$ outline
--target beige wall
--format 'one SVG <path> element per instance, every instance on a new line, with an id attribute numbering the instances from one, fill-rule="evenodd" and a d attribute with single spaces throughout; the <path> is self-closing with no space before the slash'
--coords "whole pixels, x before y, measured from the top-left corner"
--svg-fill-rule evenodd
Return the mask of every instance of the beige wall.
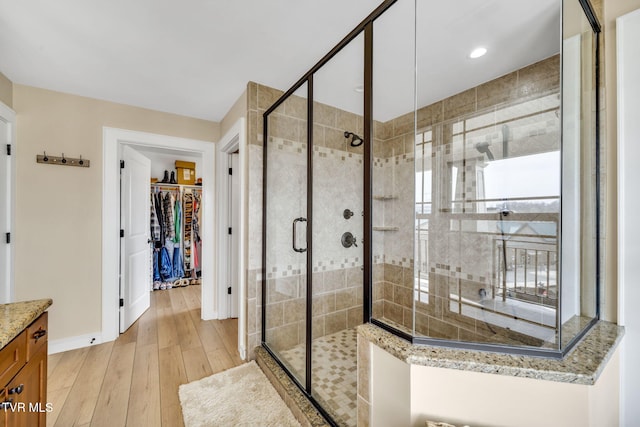
<path id="1" fill-rule="evenodd" d="M 5 75 L 0 72 L 0 101 L 11 108 L 13 108 L 13 84 Z"/>
<path id="2" fill-rule="evenodd" d="M 240 118 L 247 118 L 247 91 L 245 90 L 236 101 L 220 123 L 220 137 L 224 136 Z"/>
<path id="3" fill-rule="evenodd" d="M 219 124 L 202 120 L 19 85 L 14 85 L 14 108 L 17 114 L 17 173 L 15 291 L 16 300 L 24 300 L 51 297 L 55 304 L 49 309 L 50 337 L 54 340 L 92 333 L 101 330 L 101 256 L 102 162 L 102 130 L 104 126 L 211 141 L 219 139 Z M 52 155 L 81 156 L 91 161 L 91 168 L 64 167 L 36 164 L 35 157 L 45 151 Z"/>

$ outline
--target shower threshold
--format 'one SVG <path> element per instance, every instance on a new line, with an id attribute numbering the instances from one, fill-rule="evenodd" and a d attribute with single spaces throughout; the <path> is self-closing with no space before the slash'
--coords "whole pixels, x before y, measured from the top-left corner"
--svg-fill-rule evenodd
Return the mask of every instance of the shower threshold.
<path id="1" fill-rule="evenodd" d="M 312 344 L 312 395 L 338 426 L 357 427 L 357 333 L 354 327 L 315 339 Z M 305 362 L 305 350 L 304 345 L 300 345 L 281 352 L 282 358 L 286 360 L 289 368 L 297 372 L 303 371 Z M 257 353 L 259 362 L 263 354 L 286 376 L 280 367 L 264 349 L 260 348 L 261 352 Z M 290 382 L 297 393 L 306 400 L 306 398 L 289 378 L 285 378 Z"/>

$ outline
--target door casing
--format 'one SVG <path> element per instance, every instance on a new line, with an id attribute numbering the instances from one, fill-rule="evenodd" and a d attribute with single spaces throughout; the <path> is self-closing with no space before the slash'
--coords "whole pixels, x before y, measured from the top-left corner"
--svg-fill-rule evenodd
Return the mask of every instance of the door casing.
<path id="1" fill-rule="evenodd" d="M 202 192 L 202 252 L 201 319 L 206 320 L 218 318 L 214 260 L 216 233 L 214 225 L 216 220 L 215 197 L 215 176 L 214 172 L 215 156 L 215 144 L 211 142 L 114 128 L 103 127 L 103 160 L 102 249 L 102 330 L 100 342 L 114 341 L 119 335 L 119 257 L 120 239 L 119 235 L 120 223 L 120 179 L 119 149 L 122 144 L 145 147 L 166 148 L 174 150 L 178 149 L 201 155 L 203 159 L 201 175 L 203 179 Z"/>

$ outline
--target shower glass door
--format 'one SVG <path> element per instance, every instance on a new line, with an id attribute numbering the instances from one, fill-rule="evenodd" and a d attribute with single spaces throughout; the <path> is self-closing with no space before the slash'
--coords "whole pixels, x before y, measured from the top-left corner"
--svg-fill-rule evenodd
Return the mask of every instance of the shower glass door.
<path id="1" fill-rule="evenodd" d="M 265 311 L 264 330 L 264 339 L 269 348 L 286 367 L 301 385 L 306 384 L 306 354 L 307 242 L 308 217 L 307 219 L 307 86 L 305 83 L 301 88 L 281 103 L 267 118 L 268 139 L 265 150 L 266 162 L 265 179 L 266 190 L 265 203 L 265 264 L 266 286 L 263 305 Z"/>
<path id="2" fill-rule="evenodd" d="M 311 177 L 313 226 L 312 231 L 312 315 L 311 394 L 340 426 L 357 426 L 356 396 L 357 392 L 356 353 L 356 326 L 363 322 L 363 217 L 364 135 L 363 131 L 364 37 L 362 32 L 313 74 L 313 129 Z"/>

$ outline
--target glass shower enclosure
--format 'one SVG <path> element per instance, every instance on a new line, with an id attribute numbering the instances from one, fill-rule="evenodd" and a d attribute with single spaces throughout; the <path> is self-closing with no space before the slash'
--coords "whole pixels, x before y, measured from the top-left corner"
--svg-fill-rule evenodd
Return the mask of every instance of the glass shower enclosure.
<path id="1" fill-rule="evenodd" d="M 265 136 L 264 261 L 265 271 L 263 336 L 265 345 L 287 370 L 302 389 L 339 425 L 356 425 L 356 326 L 363 323 L 364 279 L 364 110 L 364 34 L 360 32 L 352 37 L 275 104 L 264 116 Z"/>
<path id="2" fill-rule="evenodd" d="M 262 344 L 333 425 L 357 426 L 357 372 L 356 326 L 368 321 L 413 343 L 562 358 L 599 318 L 601 185 L 598 134 L 598 23 L 588 0 L 495 1 L 487 3 L 386 0 L 264 113 Z M 468 57 L 480 39 L 492 48 L 484 59 Z"/>

